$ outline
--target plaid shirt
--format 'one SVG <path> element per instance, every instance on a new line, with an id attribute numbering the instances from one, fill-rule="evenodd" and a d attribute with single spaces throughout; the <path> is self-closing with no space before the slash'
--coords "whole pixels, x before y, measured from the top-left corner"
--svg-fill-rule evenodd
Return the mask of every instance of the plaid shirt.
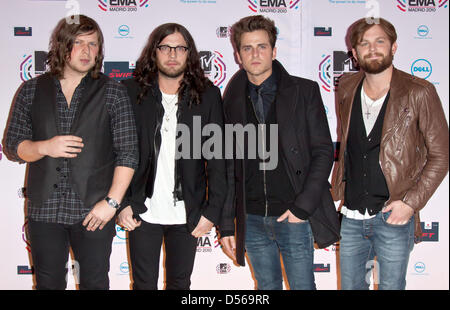
<path id="1" fill-rule="evenodd" d="M 115 81 L 111 80 L 107 82 L 105 94 L 107 110 L 110 116 L 111 131 L 113 138 L 113 147 L 115 155 L 115 166 L 122 166 L 137 169 L 138 163 L 138 150 L 137 137 L 134 116 L 125 87 Z M 36 221 L 50 222 L 70 225 L 81 221 L 89 213 L 93 206 L 85 206 L 74 189 L 68 178 L 70 172 L 68 161 L 64 160 L 57 186 L 48 200 L 40 205 L 35 205 L 29 200 L 27 201 L 28 217 Z M 33 102 L 37 83 L 37 78 L 25 82 L 18 95 L 12 113 L 11 119 L 7 130 L 5 152 L 10 160 L 25 163 L 17 154 L 17 146 L 25 140 L 32 140 L 31 106 Z M 69 107 L 63 93 L 59 80 L 54 78 L 57 93 L 56 98 L 57 109 L 60 122 L 61 135 L 69 134 L 79 104 L 86 84 L 88 80 L 86 76 L 77 87 L 73 95 Z"/>

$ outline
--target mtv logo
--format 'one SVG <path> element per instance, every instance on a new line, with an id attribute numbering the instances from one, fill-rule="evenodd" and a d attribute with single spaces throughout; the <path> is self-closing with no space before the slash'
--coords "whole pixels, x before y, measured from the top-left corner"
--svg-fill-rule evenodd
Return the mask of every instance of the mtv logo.
<path id="1" fill-rule="evenodd" d="M 216 32 L 217 36 L 220 38 L 227 38 L 229 33 L 229 27 L 219 27 Z"/>
<path id="2" fill-rule="evenodd" d="M 34 77 L 38 76 L 46 72 L 46 64 L 47 52 L 43 51 L 35 51 L 34 54 L 25 54 L 19 67 L 20 69 L 20 77 L 23 82 L 27 81 Z"/>
<path id="3" fill-rule="evenodd" d="M 420 223 L 422 230 L 422 241 L 436 242 L 439 241 L 439 222 L 422 222 Z"/>
<path id="4" fill-rule="evenodd" d="M 199 54 L 200 61 L 202 69 L 204 70 L 205 74 L 209 74 L 212 70 L 212 61 L 214 58 L 214 54 L 210 51 L 200 51 Z"/>
<path id="5" fill-rule="evenodd" d="M 35 71 L 36 75 L 45 73 L 46 69 L 46 66 L 47 52 L 43 51 L 35 51 Z"/>
<path id="6" fill-rule="evenodd" d="M 231 268 L 231 266 L 227 263 L 219 263 L 216 268 L 217 273 L 220 274 L 226 274 L 230 272 Z"/>
<path id="7" fill-rule="evenodd" d="M 358 71 L 358 69 L 354 64 L 351 52 L 338 51 L 334 51 L 333 54 L 333 68 L 335 73 L 339 72 L 343 72 Z"/>

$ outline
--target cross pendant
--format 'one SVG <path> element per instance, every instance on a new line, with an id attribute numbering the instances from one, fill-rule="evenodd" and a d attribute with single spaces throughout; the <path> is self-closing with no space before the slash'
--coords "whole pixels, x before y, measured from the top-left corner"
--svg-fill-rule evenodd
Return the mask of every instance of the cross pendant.
<path id="1" fill-rule="evenodd" d="M 367 111 L 366 113 L 365 111 L 366 117 L 368 120 L 371 114 L 370 111 Z"/>

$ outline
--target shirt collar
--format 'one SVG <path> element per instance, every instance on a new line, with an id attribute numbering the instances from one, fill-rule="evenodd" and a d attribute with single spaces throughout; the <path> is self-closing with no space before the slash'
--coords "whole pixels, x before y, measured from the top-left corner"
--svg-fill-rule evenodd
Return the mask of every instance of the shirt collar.
<path id="1" fill-rule="evenodd" d="M 252 90 L 257 91 L 261 89 L 263 93 L 271 92 L 275 92 L 277 88 L 277 84 L 279 79 L 279 75 L 273 65 L 272 70 L 272 74 L 265 80 L 260 85 L 256 85 L 248 81 L 249 89 Z"/>

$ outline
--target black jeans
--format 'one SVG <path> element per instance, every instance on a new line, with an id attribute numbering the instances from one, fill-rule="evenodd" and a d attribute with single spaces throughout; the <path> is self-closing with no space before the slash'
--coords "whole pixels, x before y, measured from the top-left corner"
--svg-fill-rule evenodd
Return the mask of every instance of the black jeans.
<path id="1" fill-rule="evenodd" d="M 72 225 L 68 225 L 53 223 L 37 222 L 30 219 L 28 222 L 28 228 L 31 245 L 31 251 L 36 281 L 36 289 L 41 290 L 64 290 L 67 285 L 66 277 L 69 252 L 71 246 L 76 264 L 79 283 L 79 289 L 101 290 L 105 290 L 109 289 L 109 280 L 108 276 L 109 268 L 109 260 L 112 248 L 112 241 L 115 234 L 115 218 L 112 218 L 105 226 L 102 230 L 91 231 L 87 231 L 81 222 Z"/>
<path id="2" fill-rule="evenodd" d="M 165 225 L 153 224 L 142 221 L 142 225 L 129 233 L 129 239 L 130 255 L 133 279 L 133 289 L 138 290 L 157 290 L 161 246 L 164 238 L 165 254 L 165 286 L 166 290 L 188 290 L 190 287 L 190 279 L 193 269 L 196 251 L 197 242 L 197 238 L 193 237 L 188 230 L 186 224 L 180 225 Z"/>

